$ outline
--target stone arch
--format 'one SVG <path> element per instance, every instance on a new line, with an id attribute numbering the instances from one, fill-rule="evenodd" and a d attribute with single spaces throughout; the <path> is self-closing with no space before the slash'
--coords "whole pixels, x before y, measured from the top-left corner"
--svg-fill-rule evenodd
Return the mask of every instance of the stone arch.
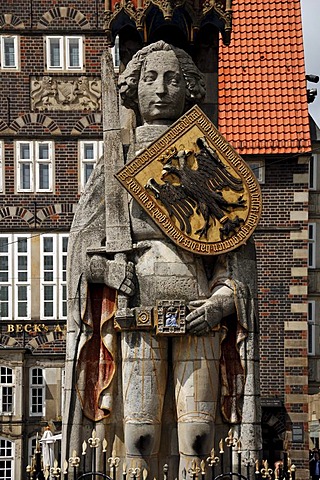
<path id="1" fill-rule="evenodd" d="M 48 129 L 52 135 L 57 135 L 62 133 L 59 127 L 56 122 L 46 115 L 39 113 L 29 113 L 15 119 L 11 124 L 10 127 L 13 131 L 17 133 L 20 129 L 28 125 L 35 124 L 39 124 Z"/>
<path id="2" fill-rule="evenodd" d="M 0 132 L 2 132 L 6 130 L 7 130 L 8 126 L 5 122 L 4 120 L 0 119 Z"/>
<path id="3" fill-rule="evenodd" d="M 45 13 L 42 17 L 38 23 L 37 28 L 40 29 L 44 28 L 48 28 L 51 22 L 57 18 L 68 18 L 72 20 L 78 24 L 81 29 L 91 29 L 90 24 L 85 15 L 80 11 L 72 7 L 66 7 L 56 6 Z"/>
<path id="4" fill-rule="evenodd" d="M 46 333 L 42 333 L 30 339 L 24 347 L 29 348 L 32 352 L 41 351 L 46 345 L 51 344 L 55 344 L 60 343 L 62 348 L 64 347 L 65 337 L 65 332 L 60 332 L 52 330 Z"/>
<path id="5" fill-rule="evenodd" d="M 3 347 L 18 347 L 22 346 L 20 342 L 18 340 L 11 336 L 6 334 L 2 334 L 1 336 L 0 334 L 0 346 Z"/>
<path id="6" fill-rule="evenodd" d="M 0 209 L 0 222 L 4 219 L 10 217 L 17 217 L 21 219 L 29 226 L 33 226 L 34 224 L 34 215 L 28 210 L 22 207 L 18 206 L 5 206 L 1 208 Z"/>
<path id="7" fill-rule="evenodd" d="M 0 17 L 0 29 L 1 29 L 7 26 L 10 26 L 17 29 L 24 29 L 25 27 L 24 23 L 22 21 L 18 16 L 14 14 L 7 13 L 5 14 L 1 14 Z"/>
<path id="8" fill-rule="evenodd" d="M 46 219 L 54 217 L 58 217 L 61 215 L 73 214 L 74 213 L 77 206 L 77 204 L 73 204 L 69 203 L 70 204 L 53 204 L 45 207 L 38 211 L 36 221 L 38 226 L 42 224 Z"/>
<path id="9" fill-rule="evenodd" d="M 88 115 L 81 118 L 72 129 L 71 134 L 74 135 L 81 134 L 88 126 L 96 124 L 101 124 L 102 122 L 102 114 L 100 113 L 93 113 Z"/>

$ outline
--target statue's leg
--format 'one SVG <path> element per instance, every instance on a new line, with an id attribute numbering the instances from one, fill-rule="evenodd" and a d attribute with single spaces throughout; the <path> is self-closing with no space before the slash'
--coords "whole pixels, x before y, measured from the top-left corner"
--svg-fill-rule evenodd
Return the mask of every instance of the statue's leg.
<path id="1" fill-rule="evenodd" d="M 218 397 L 220 389 L 219 380 L 220 333 L 211 333 L 206 336 L 194 336 L 190 335 L 177 338 L 173 343 L 173 362 L 178 428 L 178 439 L 180 458 L 179 474 L 180 478 L 184 469 L 188 470 L 194 457 L 200 460 L 207 458 L 214 445 L 214 427 Z"/>
<path id="2" fill-rule="evenodd" d="M 167 375 L 167 339 L 163 337 L 157 337 L 148 332 L 128 331 L 122 333 L 121 343 L 122 347 L 122 371 L 123 393 L 124 425 L 124 437 L 128 468 L 132 463 L 141 468 L 148 468 L 150 478 L 157 474 L 157 458 L 160 444 L 161 422 Z"/>

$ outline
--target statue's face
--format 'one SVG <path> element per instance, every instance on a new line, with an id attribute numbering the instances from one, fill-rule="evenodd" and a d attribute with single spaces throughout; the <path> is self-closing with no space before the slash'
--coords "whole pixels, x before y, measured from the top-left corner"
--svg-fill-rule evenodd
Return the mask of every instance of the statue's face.
<path id="1" fill-rule="evenodd" d="M 177 57 L 173 51 L 159 51 L 150 53 L 146 59 L 142 69 L 138 85 L 138 99 L 140 112 L 144 123 L 151 124 L 168 124 L 180 117 L 183 112 L 185 103 L 186 85 Z"/>

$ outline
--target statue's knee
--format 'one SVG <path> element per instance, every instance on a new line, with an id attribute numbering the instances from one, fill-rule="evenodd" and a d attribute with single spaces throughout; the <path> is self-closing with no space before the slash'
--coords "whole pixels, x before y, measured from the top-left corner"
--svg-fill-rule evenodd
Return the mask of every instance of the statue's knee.
<path id="1" fill-rule="evenodd" d="M 127 423 L 129 424 L 125 424 L 125 443 L 126 447 L 127 455 L 132 456 L 151 456 L 157 454 L 159 450 L 160 440 L 160 434 L 161 432 L 159 424 Z"/>
<path id="2" fill-rule="evenodd" d="M 178 424 L 179 448 L 180 453 L 187 456 L 194 456 L 199 457 L 203 456 L 208 455 L 213 447 L 213 423 L 192 423 L 184 422 Z"/>

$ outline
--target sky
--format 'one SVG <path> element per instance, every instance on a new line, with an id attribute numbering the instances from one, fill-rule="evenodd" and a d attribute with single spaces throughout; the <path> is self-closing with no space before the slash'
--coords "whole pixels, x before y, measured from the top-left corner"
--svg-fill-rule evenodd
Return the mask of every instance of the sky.
<path id="1" fill-rule="evenodd" d="M 305 54 L 306 74 L 313 74 L 320 77 L 320 0 L 301 0 L 303 28 L 304 46 Z M 317 84 L 308 82 L 307 85 L 308 88 L 317 88 L 318 93 L 313 103 L 309 104 L 309 112 L 320 129 L 320 80 Z"/>

